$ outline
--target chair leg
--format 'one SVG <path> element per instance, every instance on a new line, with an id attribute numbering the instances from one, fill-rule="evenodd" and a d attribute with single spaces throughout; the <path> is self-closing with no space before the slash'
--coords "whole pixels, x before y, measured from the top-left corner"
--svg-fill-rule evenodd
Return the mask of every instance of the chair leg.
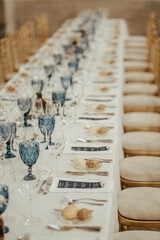
<path id="1" fill-rule="evenodd" d="M 121 227 L 121 231 L 127 231 L 128 230 L 128 226 L 127 225 L 123 225 L 122 223 Z"/>

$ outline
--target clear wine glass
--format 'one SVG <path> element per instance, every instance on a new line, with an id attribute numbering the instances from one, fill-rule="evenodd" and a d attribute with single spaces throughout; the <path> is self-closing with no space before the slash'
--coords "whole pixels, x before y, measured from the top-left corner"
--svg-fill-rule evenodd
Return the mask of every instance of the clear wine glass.
<path id="1" fill-rule="evenodd" d="M 25 97 L 27 96 L 23 96 L 17 99 L 17 104 L 19 109 L 24 117 L 24 127 L 27 127 L 31 125 L 27 123 L 27 117 L 29 113 L 31 110 L 32 106 L 32 102 L 31 98 Z"/>
<path id="2" fill-rule="evenodd" d="M 1 183 L 0 186 L 0 215 L 5 211 L 8 205 L 9 197 L 9 193 L 8 186 L 5 186 L 7 185 Z M 5 227 L 5 232 L 6 234 L 9 230 L 9 229 L 6 225 Z"/>

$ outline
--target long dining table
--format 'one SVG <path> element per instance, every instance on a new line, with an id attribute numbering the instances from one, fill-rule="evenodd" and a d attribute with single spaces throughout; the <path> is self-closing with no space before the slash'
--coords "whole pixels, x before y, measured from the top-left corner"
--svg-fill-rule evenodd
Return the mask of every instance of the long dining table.
<path id="1" fill-rule="evenodd" d="M 124 73 L 123 63 L 124 41 L 127 35 L 127 29 L 126 22 L 122 19 L 110 19 L 104 15 L 98 20 L 95 33 L 91 38 L 89 48 L 84 54 L 84 56 L 80 61 L 78 70 L 73 77 L 73 86 L 72 91 L 74 91 L 74 84 L 79 84 L 81 93 L 77 98 L 76 93 L 74 99 L 70 99 L 64 104 L 73 106 L 72 122 L 69 127 L 62 121 L 60 116 L 56 116 L 55 128 L 55 132 L 61 130 L 64 136 L 65 142 L 63 152 L 56 160 L 54 153 L 44 148 L 44 144 L 40 143 L 40 156 L 32 170 L 37 172 L 40 184 L 48 178 L 48 174 L 53 170 L 52 178 L 47 195 L 37 191 L 33 193 L 32 202 L 21 188 L 21 177 L 20 173 L 22 167 L 27 173 L 27 167 L 22 163 L 17 149 L 15 158 L 6 160 L 5 168 L 8 169 L 9 165 L 13 166 L 15 179 L 9 174 L 6 169 L 5 178 L 0 178 L 0 180 L 8 185 L 11 190 L 9 202 L 8 206 L 4 214 L 5 223 L 8 224 L 10 230 L 5 236 L 5 240 L 14 240 L 26 233 L 30 233 L 30 240 L 73 239 L 80 239 L 93 240 L 98 239 L 109 240 L 113 239 L 113 233 L 119 230 L 117 210 L 117 193 L 120 189 L 119 162 L 123 157 L 122 143 L 121 138 L 123 131 L 122 124 L 123 108 L 122 104 Z M 39 60 L 39 69 L 43 61 L 43 57 L 46 53 L 59 51 L 64 38 L 57 38 L 58 31 L 50 37 L 35 55 L 30 58 L 29 62 L 23 65 L 20 70 L 6 85 L 1 92 L 1 98 L 8 109 L 9 121 L 16 121 L 20 114 L 16 106 L 16 101 L 19 90 L 24 88 L 23 82 L 28 81 L 27 86 L 30 90 L 30 79 L 22 79 L 21 72 L 30 72 L 30 66 L 34 63 L 34 59 Z M 89 220 L 82 223 L 64 220 L 61 215 L 60 210 L 67 206 L 66 199 L 70 199 L 89 198 L 106 200 L 102 205 L 90 204 L 86 200 L 80 201 L 75 204 L 78 209 L 85 208 L 92 210 L 92 216 Z M 106 159 L 100 165 L 99 169 L 80 175 L 75 173 L 81 171 L 74 166 L 73 161 L 75 158 L 90 159 Z M 76 225 L 81 226 L 100 226 L 101 231 L 86 231 L 79 229 L 74 229 L 67 231 L 57 231 L 48 227 L 49 224 L 60 226 L 65 225 L 72 227 Z M 63 25 L 65 36 L 69 36 L 80 22 L 82 15 L 80 15 L 70 24 Z M 42 142 L 43 137 L 38 127 L 38 120 L 34 119 L 35 126 L 31 130 L 28 135 L 36 134 L 36 141 Z M 40 219 L 36 224 L 24 225 L 23 221 L 28 215 L 32 204 L 32 216 Z M 51 92 L 54 91 L 54 85 L 46 84 L 45 93 L 48 101 L 52 102 L 51 97 Z M 108 130 L 105 134 L 98 134 L 94 132 L 96 129 L 104 127 Z M 16 92 L 8 92 L 8 86 L 16 87 Z M 67 60 L 63 58 L 62 65 L 55 70 L 63 72 L 63 62 Z M 98 171 L 107 173 L 105 177 L 95 173 Z M 58 167 L 58 173 L 53 169 Z M 80 187 L 76 186 L 80 183 Z M 89 129 L 94 131 L 89 132 Z"/>

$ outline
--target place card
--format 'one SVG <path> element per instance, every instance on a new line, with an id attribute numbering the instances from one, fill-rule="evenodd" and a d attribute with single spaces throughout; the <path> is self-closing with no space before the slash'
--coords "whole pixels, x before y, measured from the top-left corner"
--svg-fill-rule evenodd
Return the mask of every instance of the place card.
<path id="1" fill-rule="evenodd" d="M 60 177 L 54 177 L 53 180 L 50 190 L 50 192 L 113 192 L 114 188 L 113 187 L 113 181 L 109 179 L 107 180 L 92 179 L 88 180 L 87 178 L 81 177 L 74 179 L 76 178 Z"/>

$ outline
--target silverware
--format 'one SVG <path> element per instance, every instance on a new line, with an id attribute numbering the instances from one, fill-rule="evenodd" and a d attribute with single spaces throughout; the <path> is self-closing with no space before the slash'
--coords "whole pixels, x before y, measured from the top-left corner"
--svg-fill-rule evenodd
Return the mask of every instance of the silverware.
<path id="1" fill-rule="evenodd" d="M 85 97 L 96 97 L 100 98 L 109 97 L 113 97 L 113 98 L 117 96 L 115 95 L 95 95 L 91 94 Z"/>
<path id="2" fill-rule="evenodd" d="M 74 203 L 78 202 L 82 200 L 89 200 L 97 202 L 108 202 L 108 200 L 100 199 L 90 198 L 86 197 L 77 199 L 74 199 L 64 196 L 65 200 L 66 198 L 69 203 Z"/>
<path id="3" fill-rule="evenodd" d="M 86 172 L 78 171 L 66 171 L 65 173 L 73 175 L 81 175 L 79 176 L 87 174 L 92 174 L 102 176 L 109 176 L 109 172 L 107 171 L 84 171 Z"/>
<path id="4" fill-rule="evenodd" d="M 44 195 L 48 194 L 49 190 L 53 180 L 53 176 L 48 176 L 47 180 L 46 181 L 46 186 L 44 190 L 43 189 L 43 193 Z"/>
<path id="5" fill-rule="evenodd" d="M 101 163 L 111 163 L 112 161 L 112 159 L 106 159 L 94 158 L 90 159 L 92 158 L 85 158 L 86 162 L 88 160 L 92 160 L 93 159 L 99 161 Z"/>
<path id="6" fill-rule="evenodd" d="M 89 117 L 80 117 L 77 119 L 86 120 L 93 120 L 97 121 L 102 120 L 109 120 L 111 118 L 105 117 L 101 118 Z"/>
<path id="7" fill-rule="evenodd" d="M 111 139 L 102 139 L 92 140 L 86 139 L 88 140 L 79 138 L 75 140 L 77 141 L 75 142 L 84 142 L 84 143 L 88 142 L 89 143 L 96 142 L 109 143 L 113 143 L 113 140 Z"/>
<path id="8" fill-rule="evenodd" d="M 43 180 L 39 188 L 38 193 L 39 193 L 43 192 L 43 187 L 47 181 L 48 180 Z"/>
<path id="9" fill-rule="evenodd" d="M 113 100 L 114 99 L 105 99 L 107 100 L 103 99 L 99 100 L 101 99 L 92 99 L 86 98 L 85 101 L 90 101 L 103 102 L 109 102 Z"/>
<path id="10" fill-rule="evenodd" d="M 105 112 L 107 113 L 99 112 L 101 113 L 94 113 L 94 115 L 105 115 L 108 116 L 106 115 L 111 116 L 115 115 L 115 113 L 111 113 L 107 112 L 109 113 Z M 84 112 L 83 114 L 88 115 L 93 115 L 93 113 Z"/>
<path id="11" fill-rule="evenodd" d="M 102 126 L 108 129 L 114 129 L 114 127 L 110 126 Z M 91 126 L 88 125 L 88 128 L 86 125 L 85 129 L 87 129 L 91 127 Z"/>
<path id="12" fill-rule="evenodd" d="M 81 203 L 92 205 L 97 206 L 104 206 L 104 204 L 102 203 L 96 203 L 85 201 L 81 201 Z M 63 202 L 66 204 L 71 204 L 71 202 L 65 201 Z M 78 203 L 78 201 L 76 202 L 74 202 L 74 204 Z"/>
<path id="13" fill-rule="evenodd" d="M 99 226 L 64 226 L 66 225 L 62 226 L 59 226 L 51 224 L 48 224 L 47 227 L 48 228 L 58 231 L 67 231 L 73 229 L 77 229 L 89 231 L 94 231 L 98 232 L 101 231 L 101 227 Z"/>

